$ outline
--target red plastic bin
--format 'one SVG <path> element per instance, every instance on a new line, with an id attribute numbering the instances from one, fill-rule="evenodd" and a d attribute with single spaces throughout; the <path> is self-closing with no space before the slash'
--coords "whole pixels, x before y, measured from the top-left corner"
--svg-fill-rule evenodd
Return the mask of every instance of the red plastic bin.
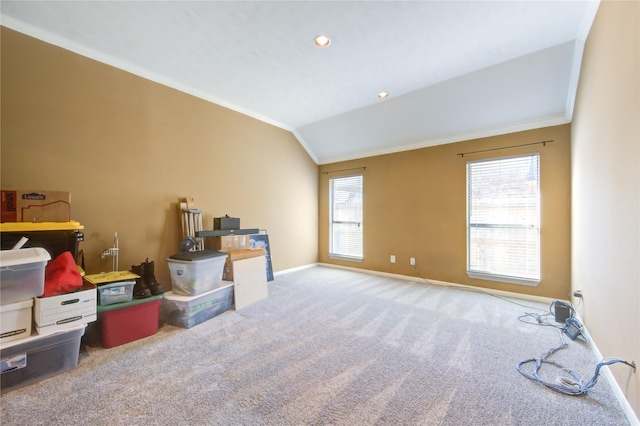
<path id="1" fill-rule="evenodd" d="M 108 305 L 101 305 L 97 307 L 98 316 L 97 325 L 100 330 L 100 337 L 102 348 L 110 348 L 121 345 L 153 335 L 157 332 L 158 328 L 160 307 L 163 295 L 161 294 L 143 299 L 137 299 L 127 302 Z"/>

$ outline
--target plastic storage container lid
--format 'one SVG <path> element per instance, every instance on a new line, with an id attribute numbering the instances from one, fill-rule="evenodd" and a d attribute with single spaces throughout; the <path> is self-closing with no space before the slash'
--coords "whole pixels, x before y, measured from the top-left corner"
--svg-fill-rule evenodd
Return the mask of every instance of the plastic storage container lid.
<path id="1" fill-rule="evenodd" d="M 33 299 L 27 299 L 29 300 L 22 301 L 0 306 L 0 312 L 4 313 L 7 312 L 28 308 L 30 309 L 33 305 Z"/>
<path id="2" fill-rule="evenodd" d="M 228 254 L 223 252 L 212 250 L 201 250 L 199 251 L 191 251 L 175 254 L 169 257 L 169 259 L 183 261 L 197 261 L 215 257 L 224 256 Z"/>
<path id="3" fill-rule="evenodd" d="M 40 222 L 36 223 L 30 222 L 5 222 L 0 224 L 0 232 L 16 232 L 39 231 L 48 231 L 71 230 L 81 230 L 85 227 L 76 221 L 70 221 L 68 222 Z"/>
<path id="4" fill-rule="evenodd" d="M 4 268 L 14 266 L 46 261 L 50 261 L 51 256 L 47 250 L 40 247 L 34 247 L 32 248 L 26 248 L 18 250 L 4 250 L 0 251 L 0 268 Z"/>
<path id="5" fill-rule="evenodd" d="M 118 303 L 107 305 L 98 305 L 96 308 L 98 313 L 125 308 L 132 306 L 150 302 L 162 299 L 164 296 L 163 294 L 154 295 L 141 299 L 133 299 L 130 301 Z"/>
<path id="6" fill-rule="evenodd" d="M 80 338 L 84 334 L 87 324 L 81 324 L 47 334 L 33 334 L 27 337 L 7 342 L 3 342 L 0 346 L 0 350 L 4 351 L 17 346 L 22 346 L 19 348 L 15 348 L 13 351 L 9 350 L 6 354 L 11 356 L 19 350 L 19 353 L 28 353 L 38 349 L 50 347 L 54 345 L 58 345 L 62 343 Z M 5 355 L 3 352 L 1 355 Z"/>
<path id="7" fill-rule="evenodd" d="M 164 293 L 164 299 L 171 301 L 185 303 L 193 301 L 199 299 L 204 299 L 211 294 L 220 292 L 223 290 L 233 286 L 233 282 L 227 282 L 223 281 L 221 286 L 203 293 L 199 294 L 195 296 L 189 296 L 176 294 L 170 291 Z"/>

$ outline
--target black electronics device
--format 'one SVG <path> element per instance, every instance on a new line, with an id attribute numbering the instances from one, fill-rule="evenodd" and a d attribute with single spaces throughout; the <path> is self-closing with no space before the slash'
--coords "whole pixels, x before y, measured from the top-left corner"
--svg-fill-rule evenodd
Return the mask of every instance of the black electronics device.
<path id="1" fill-rule="evenodd" d="M 574 339 L 581 334 L 581 330 L 582 326 L 581 325 L 576 319 L 572 318 L 568 318 L 566 321 L 565 326 L 565 332 L 572 340 L 576 340 Z"/>
<path id="2" fill-rule="evenodd" d="M 561 323 L 565 323 L 567 319 L 572 318 L 572 308 L 568 303 L 560 301 L 554 301 L 553 304 L 555 319 L 555 321 Z"/>

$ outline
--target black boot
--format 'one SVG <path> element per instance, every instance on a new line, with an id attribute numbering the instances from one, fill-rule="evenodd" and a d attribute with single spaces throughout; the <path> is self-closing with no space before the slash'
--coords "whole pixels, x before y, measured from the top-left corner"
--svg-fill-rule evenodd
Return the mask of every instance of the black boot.
<path id="1" fill-rule="evenodd" d="M 150 290 L 146 285 L 144 280 L 145 268 L 145 264 L 139 265 L 132 265 L 131 272 L 132 272 L 140 277 L 135 279 L 135 284 L 133 290 L 133 297 L 137 299 L 141 299 L 146 298 L 151 296 L 152 294 Z"/>
<path id="2" fill-rule="evenodd" d="M 164 293 L 164 289 L 162 285 L 156 281 L 154 270 L 154 261 L 149 262 L 148 257 L 144 263 L 143 262 L 144 268 L 144 280 L 146 285 L 150 290 L 153 295 Z"/>

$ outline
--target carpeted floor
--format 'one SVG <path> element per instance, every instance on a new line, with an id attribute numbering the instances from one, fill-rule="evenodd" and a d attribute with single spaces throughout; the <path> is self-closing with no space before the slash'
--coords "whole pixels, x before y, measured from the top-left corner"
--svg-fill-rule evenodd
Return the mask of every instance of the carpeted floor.
<path id="1" fill-rule="evenodd" d="M 531 302 L 509 301 L 481 293 L 324 267 L 315 267 L 278 276 L 269 285 L 269 298 L 239 311 L 230 311 L 188 330 L 165 325 L 153 336 L 111 349 L 88 347 L 82 350 L 77 369 L 1 395 L 2 425 L 434 425 L 624 425 L 629 423 L 604 376 L 585 397 L 564 396 L 522 376 L 515 367 L 520 360 L 538 356 L 560 343 L 557 329 L 528 324 L 517 319 L 527 312 L 540 312 L 549 307 Z M 568 340 L 568 347 L 555 353 L 553 358 L 589 378 L 598 361 L 585 342 Z"/>

